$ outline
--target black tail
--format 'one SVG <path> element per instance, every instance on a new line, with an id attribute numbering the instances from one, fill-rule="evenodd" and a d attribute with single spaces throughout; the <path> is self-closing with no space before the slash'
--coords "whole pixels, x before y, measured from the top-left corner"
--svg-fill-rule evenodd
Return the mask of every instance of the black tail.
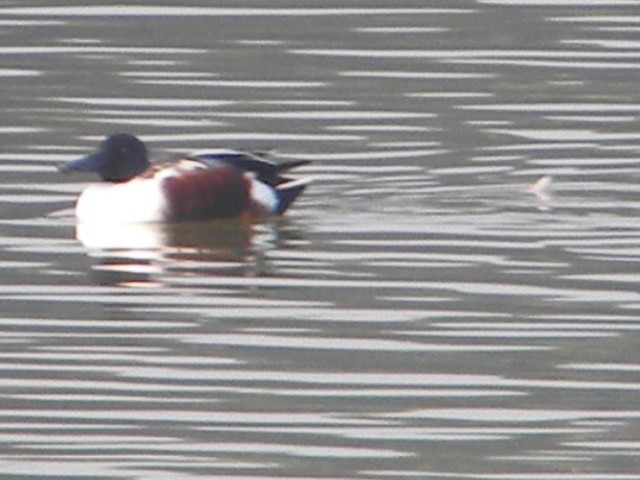
<path id="1" fill-rule="evenodd" d="M 278 196 L 278 206 L 275 214 L 283 214 L 291 205 L 295 200 L 305 189 L 307 185 L 311 182 L 311 178 L 302 178 L 304 179 L 291 180 L 276 186 L 276 192 Z"/>
<path id="2" fill-rule="evenodd" d="M 282 173 L 286 172 L 294 168 L 312 163 L 308 160 L 297 160 L 287 161 L 280 163 L 275 163 L 267 159 L 264 153 L 249 153 L 237 151 L 219 152 L 211 152 L 203 151 L 196 154 L 193 158 L 209 165 L 214 165 L 220 162 L 229 164 L 244 171 L 254 172 L 258 180 L 274 187 L 284 183 L 288 183 L 289 179 L 282 177 Z"/>

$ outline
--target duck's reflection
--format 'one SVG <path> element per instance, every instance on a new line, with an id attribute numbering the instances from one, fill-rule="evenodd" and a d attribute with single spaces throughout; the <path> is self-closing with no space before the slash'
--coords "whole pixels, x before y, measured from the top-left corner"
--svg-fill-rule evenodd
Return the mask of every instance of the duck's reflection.
<path id="1" fill-rule="evenodd" d="M 92 272 L 97 283 L 103 285 L 136 286 L 151 286 L 165 283 L 170 275 L 191 275 L 250 276 L 267 274 L 269 266 L 265 259 L 266 253 L 279 245 L 290 230 L 281 221 L 270 223 L 250 223 L 237 221 L 168 225 L 158 224 L 135 224 L 111 225 L 77 224 L 76 237 L 86 248 L 89 256 L 93 259 Z"/>

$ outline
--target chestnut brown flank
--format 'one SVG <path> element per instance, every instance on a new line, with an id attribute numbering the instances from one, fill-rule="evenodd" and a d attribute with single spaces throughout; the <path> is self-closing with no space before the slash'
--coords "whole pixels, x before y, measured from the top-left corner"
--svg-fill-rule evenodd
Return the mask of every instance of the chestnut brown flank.
<path id="1" fill-rule="evenodd" d="M 240 216 L 249 206 L 250 181 L 238 170 L 230 166 L 224 166 L 213 169 L 200 169 L 164 179 L 162 187 L 165 193 L 169 207 L 167 214 L 168 220 L 174 221 L 181 220 L 191 221 L 212 218 L 230 218 Z"/>

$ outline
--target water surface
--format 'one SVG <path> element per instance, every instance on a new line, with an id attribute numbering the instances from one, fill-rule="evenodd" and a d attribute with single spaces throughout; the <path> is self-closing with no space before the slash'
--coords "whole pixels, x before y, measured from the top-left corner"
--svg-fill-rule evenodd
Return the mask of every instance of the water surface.
<path id="1" fill-rule="evenodd" d="M 134 5 L 87 6 L 79 2 L 5 2 L 0 8 L 0 106 L 4 114 L 0 140 L 0 475 L 6 478 L 158 479 L 235 478 L 456 478 L 635 479 L 639 477 L 638 340 L 640 233 L 637 225 L 639 161 L 638 1 L 554 1 L 372 2 L 325 2 L 322 7 L 276 0 L 267 4 L 194 2 L 177 8 L 143 0 Z M 213 146 L 270 150 L 274 159 L 312 159 L 300 172 L 316 181 L 285 218 L 249 225 L 234 222 L 96 230 L 74 226 L 73 201 L 91 178 L 61 176 L 54 166 L 89 150 L 104 134 L 127 130 L 145 139 L 156 157 Z M 552 191 L 531 195 L 524 188 L 542 175 L 552 177 Z"/>

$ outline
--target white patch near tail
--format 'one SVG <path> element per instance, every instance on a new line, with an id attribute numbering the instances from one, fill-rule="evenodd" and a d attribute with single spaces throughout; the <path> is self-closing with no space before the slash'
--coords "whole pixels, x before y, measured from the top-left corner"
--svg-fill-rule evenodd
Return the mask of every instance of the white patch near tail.
<path id="1" fill-rule="evenodd" d="M 251 202 L 259 215 L 270 215 L 276 213 L 279 205 L 279 200 L 274 188 L 253 178 L 251 180 L 251 192 L 250 190 Z"/>

